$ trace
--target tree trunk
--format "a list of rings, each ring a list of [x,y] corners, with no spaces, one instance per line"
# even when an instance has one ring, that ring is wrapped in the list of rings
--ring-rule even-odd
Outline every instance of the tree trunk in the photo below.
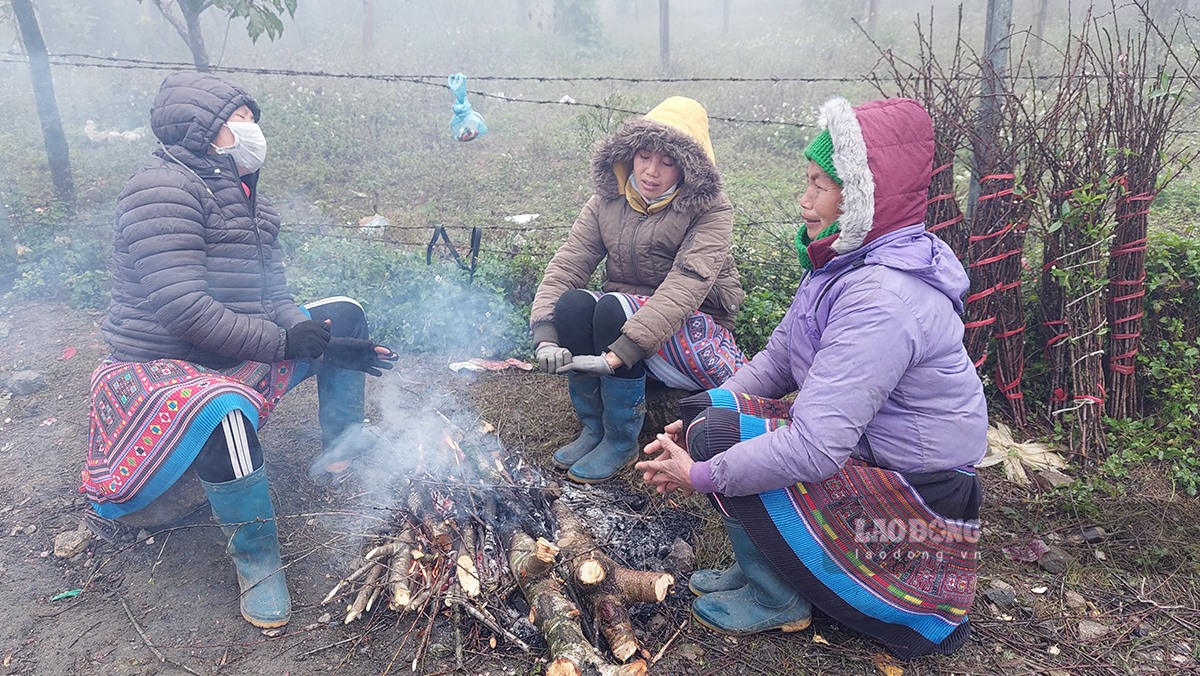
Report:
[[[0,292],[5,292],[10,289],[16,278],[18,261],[16,251],[14,234],[8,216],[7,210],[0,199]]]
[[[670,58],[670,13],[669,0],[659,0],[660,36],[660,59],[661,67],[664,72],[669,68]]]
[[[186,0],[177,0],[183,14],[186,27],[186,34],[185,39],[193,55],[194,63],[198,71],[205,72],[211,71],[211,65],[204,40],[200,23],[200,16],[203,6],[197,2],[190,2]]]
[[[1041,57],[1046,37],[1045,24],[1046,26],[1046,17],[1049,4],[1048,0],[1035,0],[1035,11],[1033,29],[1033,40],[1031,44],[1031,61],[1035,67],[1040,65]]]
[[[374,27],[375,21],[374,0],[363,0],[362,49],[362,53],[364,62],[369,64],[374,62]]]
[[[74,207],[75,191],[70,165],[69,150],[56,101],[47,50],[34,10],[31,0],[11,0],[13,11],[29,61],[33,90],[39,117],[42,128],[49,167],[57,198],[70,208]]]

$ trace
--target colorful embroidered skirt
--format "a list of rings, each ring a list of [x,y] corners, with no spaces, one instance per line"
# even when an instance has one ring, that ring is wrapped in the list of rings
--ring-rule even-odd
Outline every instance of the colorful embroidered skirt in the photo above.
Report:
[[[257,431],[288,387],[302,379],[308,363],[291,361],[269,364],[248,361],[227,369],[215,370],[184,361],[167,359],[141,363],[108,360],[104,361],[92,375],[89,441],[81,488],[101,516],[112,519],[138,511],[163,494],[188,469],[221,419],[233,410],[241,410]]]
[[[704,390],[718,387],[746,363],[746,359],[730,332],[705,313],[696,312],[687,318],[681,328],[652,356],[644,362],[652,377],[671,387],[688,390]],[[588,291],[598,299],[605,294],[620,298],[627,319],[647,302],[649,296],[620,293],[606,294],[596,291]]]
[[[883,643],[901,659],[935,653],[948,653],[960,648],[969,636],[967,614],[975,595],[977,580],[978,511],[982,492],[972,469],[914,474],[885,470],[852,458],[835,476],[820,482],[804,483],[739,498],[712,493],[712,503],[725,514],[740,521],[761,551],[782,575],[818,608],[840,622]],[[761,435],[788,423],[789,409],[786,403],[715,389],[680,401],[689,451],[697,461],[709,459],[739,441]]]

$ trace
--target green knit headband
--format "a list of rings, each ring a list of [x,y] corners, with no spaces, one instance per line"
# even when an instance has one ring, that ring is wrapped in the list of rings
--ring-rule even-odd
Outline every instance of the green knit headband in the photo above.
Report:
[[[829,129],[825,129],[809,143],[804,152],[806,158],[818,164],[824,172],[828,175],[841,187],[842,181],[836,171],[833,161],[833,144]]]

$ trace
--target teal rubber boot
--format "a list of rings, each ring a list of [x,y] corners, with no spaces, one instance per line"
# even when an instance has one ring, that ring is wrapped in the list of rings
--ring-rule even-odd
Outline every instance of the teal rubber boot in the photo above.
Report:
[[[571,466],[567,474],[570,480],[580,483],[598,483],[608,480],[624,467],[637,459],[639,451],[639,435],[645,418],[645,375],[632,379],[624,379],[609,375],[600,377],[603,414],[602,413],[604,437],[598,446]]]
[[[735,528],[729,528],[729,534],[735,555],[748,583],[739,589],[709,593],[695,599],[692,604],[692,614],[699,623],[721,634],[741,636],[777,629],[789,632],[804,630],[811,622],[811,603],[777,573],[740,524]]]
[[[715,592],[730,591],[742,588],[747,585],[748,581],[736,559],[734,563],[724,570],[704,569],[693,572],[689,579],[689,590],[698,596]],[[723,524],[728,534],[734,529],[742,529],[741,523],[722,516]],[[731,543],[734,536],[731,533],[730,537]]]
[[[321,430],[322,450],[309,467],[308,477],[319,484],[331,483],[347,475],[352,463],[380,443],[380,435],[375,428],[364,424],[365,410],[365,373],[321,364],[316,376],[318,396],[318,419]]]
[[[576,462],[596,448],[603,441],[604,429],[602,416],[603,408],[600,378],[595,376],[572,374],[568,376],[568,389],[571,403],[583,427],[581,434],[577,439],[557,450],[552,457],[553,464],[560,469],[568,469]]]
[[[227,551],[233,559],[241,592],[241,615],[253,625],[264,628],[281,627],[289,622],[291,606],[282,565],[274,511],[269,494],[266,471],[261,467],[242,478],[220,483],[201,482],[212,508],[213,515],[227,537]]]

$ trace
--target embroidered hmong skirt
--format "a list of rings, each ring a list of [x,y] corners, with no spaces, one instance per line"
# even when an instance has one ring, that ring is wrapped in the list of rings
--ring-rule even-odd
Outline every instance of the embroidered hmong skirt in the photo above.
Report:
[[[840,622],[883,643],[900,658],[907,659],[933,653],[948,653],[960,648],[970,635],[967,614],[976,593],[977,575],[978,510],[983,492],[971,468],[917,474],[895,472],[852,459],[836,475],[820,482],[804,483],[751,496],[735,497],[711,494],[712,503],[724,514],[741,522],[761,551],[777,570],[818,608]],[[690,454],[697,460],[707,460],[738,442],[761,435],[788,423],[790,412],[787,403],[715,389],[680,401]]]
[[[92,375],[89,441],[81,488],[101,516],[112,519],[130,514],[150,504],[176,482],[190,466],[221,419],[233,410],[240,410],[257,430],[263,425],[274,406],[291,385],[302,379],[309,363],[290,360],[273,364],[247,361],[224,370],[211,369],[185,361],[166,359],[142,363],[105,360]]]
[[[705,313],[696,312],[688,317],[681,328],[652,356],[644,361],[651,376],[670,387],[688,390],[704,390],[718,387],[746,363],[746,358],[729,331]],[[649,296],[621,293],[606,294],[598,291],[588,291],[598,299],[605,294],[621,298],[626,318],[630,317],[647,302]]]

